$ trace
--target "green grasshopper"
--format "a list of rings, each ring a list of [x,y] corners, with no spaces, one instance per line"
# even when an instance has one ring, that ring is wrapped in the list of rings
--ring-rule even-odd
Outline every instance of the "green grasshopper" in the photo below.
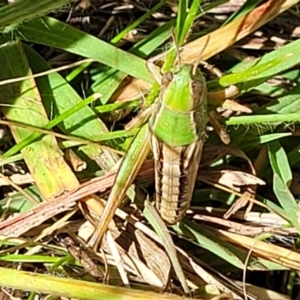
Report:
[[[169,72],[163,75],[161,85],[161,91],[153,113],[149,121],[150,143],[154,158],[155,166],[155,183],[156,195],[155,204],[163,220],[170,224],[174,224],[181,221],[189,207],[202,154],[203,147],[206,135],[205,131],[208,119],[207,104],[207,91],[205,78],[194,66],[186,64],[180,67],[173,72]]]
[[[156,202],[156,206],[163,219],[169,224],[173,224],[181,220],[189,207],[200,161],[205,137],[205,130],[208,119],[207,106],[207,93],[206,82],[203,76],[194,66],[186,64],[174,71],[163,74],[159,98],[154,104],[154,111],[147,127],[143,125],[130,147],[119,169],[118,175],[96,229],[90,240],[88,245],[95,248],[108,228],[108,224],[120,204],[127,189],[133,181],[149,151],[149,141],[154,154],[155,168]],[[130,174],[127,169],[131,169]],[[136,164],[132,165],[133,160]]]

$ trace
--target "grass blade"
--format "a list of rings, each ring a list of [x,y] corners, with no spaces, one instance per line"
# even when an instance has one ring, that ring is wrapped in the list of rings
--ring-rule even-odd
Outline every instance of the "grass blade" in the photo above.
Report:
[[[59,0],[55,1],[49,0],[40,0],[36,1],[28,0],[20,0],[4,6],[0,8],[0,27],[2,27],[13,24],[18,24],[24,21],[35,18],[41,16],[58,9],[65,5],[69,3],[74,2],[74,0]],[[6,33],[14,28],[13,26],[9,28],[5,28]]]
[[[42,193],[46,198],[52,197],[63,191],[76,188],[78,184],[77,179],[63,159],[58,146],[54,137],[47,135],[22,150],[23,157],[30,171]],[[14,121],[22,120],[34,126],[42,127],[48,121],[46,113],[41,103],[41,98],[33,78],[0,87],[1,93],[1,102],[7,104],[1,108],[7,120]],[[0,80],[4,80],[9,78],[25,76],[30,76],[31,72],[21,42],[19,41],[3,45],[0,49],[2,60],[2,66],[0,72]],[[21,142],[31,135],[31,131],[19,127],[11,126],[12,133],[17,143]]]
[[[185,292],[185,294],[189,294],[190,292],[186,282],[186,279],[184,274],[180,263],[178,259],[174,243],[165,224],[158,213],[148,200],[146,200],[144,212],[143,212],[146,218],[154,229],[157,234],[161,239],[163,243],[164,248],[165,248],[172,263],[172,265],[181,284]]]
[[[32,20],[20,25],[15,29],[14,34],[16,37],[39,44],[64,50],[81,56],[90,58],[117,69],[134,77],[140,78],[148,82],[153,83],[153,79],[146,67],[144,60],[136,56],[115,47],[95,37],[57,20],[49,17],[43,17],[41,18]],[[10,34],[5,37],[10,40]]]
[[[289,189],[290,184],[292,179],[292,175],[287,157],[283,148],[277,140],[272,142],[268,143],[268,152],[270,163],[272,167],[273,173],[273,190],[285,213],[291,223],[297,228],[298,232],[300,232],[300,211],[296,201]]]
[[[28,291],[28,290],[40,293],[50,294],[65,297],[80,299],[84,299],[97,300],[101,299],[114,300],[141,300],[141,294],[144,299],[155,300],[160,299],[179,300],[183,298],[181,297],[169,294],[161,294],[145,291],[141,292],[140,290],[128,289],[85,281],[76,280],[67,278],[56,277],[48,275],[42,275],[31,272],[27,272],[6,268],[0,268],[0,285],[6,287]],[[192,298],[184,298],[187,300],[192,300]]]
[[[173,226],[174,230],[180,233],[193,240],[202,247],[213,253],[226,261],[231,264],[243,270],[244,266],[242,261],[232,252],[224,246],[227,244],[223,242],[215,237],[206,230],[200,228],[200,226],[193,222],[189,221],[185,219],[183,224],[180,226]]]

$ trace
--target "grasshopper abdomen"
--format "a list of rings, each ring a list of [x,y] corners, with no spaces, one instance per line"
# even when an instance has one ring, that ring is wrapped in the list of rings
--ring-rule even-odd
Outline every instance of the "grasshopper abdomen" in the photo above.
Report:
[[[185,215],[190,205],[199,165],[201,158],[203,146],[205,138],[205,132],[207,120],[207,93],[205,80],[201,74],[192,74],[193,66],[189,65],[184,65],[174,74],[167,73],[162,79],[162,87],[160,96],[156,105],[156,109],[149,122],[150,142],[154,157],[155,168],[156,206],[162,218],[169,224],[174,224],[180,221]]]

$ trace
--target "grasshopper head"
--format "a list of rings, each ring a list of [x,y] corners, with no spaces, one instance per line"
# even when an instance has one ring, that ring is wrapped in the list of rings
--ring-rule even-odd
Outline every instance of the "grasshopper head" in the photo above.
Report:
[[[169,72],[163,75],[162,80],[162,88],[161,100],[168,108],[182,113],[187,112],[187,113],[196,110],[200,106],[206,104],[207,98],[207,93],[206,82],[204,76],[199,72],[193,73],[194,66],[187,64],[182,66],[173,72]]]

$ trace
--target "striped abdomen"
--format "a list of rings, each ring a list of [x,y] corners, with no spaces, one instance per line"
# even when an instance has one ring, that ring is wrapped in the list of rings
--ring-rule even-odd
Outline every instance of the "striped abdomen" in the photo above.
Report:
[[[163,220],[170,224],[174,224],[180,221],[185,216],[186,212],[189,208],[202,153],[205,133],[203,137],[189,145],[183,146],[171,147],[163,143],[151,132],[151,144],[154,157],[155,167],[156,207],[160,214]]]

